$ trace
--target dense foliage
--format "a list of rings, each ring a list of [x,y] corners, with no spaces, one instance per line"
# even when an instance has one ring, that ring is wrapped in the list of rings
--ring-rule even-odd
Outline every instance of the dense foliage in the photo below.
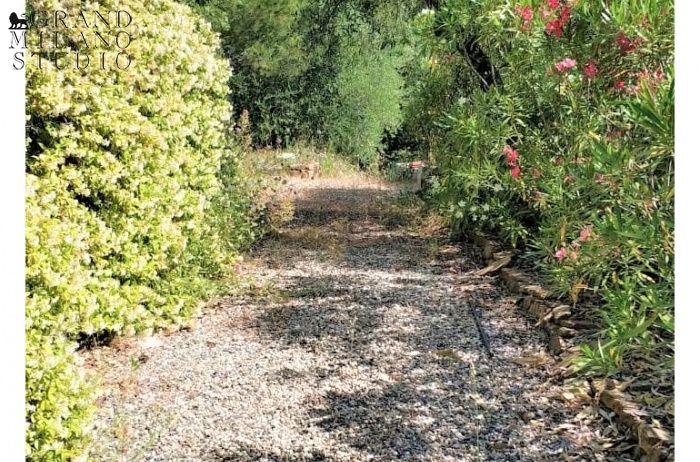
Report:
[[[385,132],[394,132],[400,124],[403,81],[399,71],[409,55],[407,23],[413,13],[413,2],[390,1],[386,2],[282,0],[245,1],[223,0],[188,0],[191,4],[207,18],[221,35],[225,53],[235,71],[230,83],[235,115],[249,111],[254,143],[262,146],[283,147],[300,141],[337,150],[361,165],[368,166],[376,163],[384,146]]]
[[[601,313],[607,325],[599,346],[583,346],[584,365],[608,371],[622,368],[629,349],[654,354],[655,360],[668,361],[673,350],[674,160],[674,7],[672,1],[638,1],[598,2],[545,0],[461,2],[448,0],[419,14],[414,21],[422,54],[422,65],[411,70],[416,79],[407,113],[407,126],[426,151],[435,158],[443,174],[433,190],[433,202],[451,218],[456,230],[477,229],[499,234],[516,245],[526,245],[538,266],[545,271],[554,287],[576,303],[582,296],[595,295],[603,304]]]
[[[128,334],[185,322],[208,287],[207,277],[220,275],[226,263],[252,234],[245,191],[237,185],[236,159],[224,136],[232,112],[228,101],[230,70],[225,60],[217,57],[219,43],[209,24],[186,7],[169,0],[144,2],[101,0],[89,6],[79,1],[33,0],[30,6],[39,11],[65,10],[72,19],[81,11],[127,10],[134,19],[129,29],[132,39],[127,48],[134,62],[126,69],[92,67],[59,69],[45,60],[41,69],[33,59],[27,63],[26,246],[27,413],[27,458],[33,461],[79,460],[90,419],[90,388],[79,374],[75,352],[78,340],[107,333]],[[58,51],[74,52],[82,46],[68,30],[61,29],[59,44],[45,40],[40,48],[36,29],[27,33],[29,52],[39,52],[48,58]]]
[[[457,234],[476,229],[495,234],[523,250],[563,298],[598,303],[605,327],[598,345],[582,347],[581,366],[607,372],[627,367],[631,357],[672,366],[674,322],[674,4],[669,1],[495,0],[471,1],[259,0],[98,0],[90,4],[76,0],[29,0],[30,9],[48,11],[128,10],[132,17],[129,68],[55,68],[50,59],[58,51],[89,51],[65,28],[58,32],[62,41],[44,40],[40,49],[35,29],[27,32],[29,51],[46,58],[42,67],[27,59],[26,256],[27,410],[27,461],[84,460],[95,386],[84,378],[76,348],[84,339],[113,334],[132,334],[184,323],[236,254],[256,236],[253,202],[267,197],[250,186],[256,165],[240,166],[241,151],[252,146],[307,145],[314,154],[328,148],[364,167],[421,156],[435,165],[438,175],[429,192],[429,203],[448,217]]]

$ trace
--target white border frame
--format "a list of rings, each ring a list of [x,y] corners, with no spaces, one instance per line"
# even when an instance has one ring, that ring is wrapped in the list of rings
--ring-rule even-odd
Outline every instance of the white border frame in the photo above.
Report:
[[[25,2],[17,0],[4,0],[1,13],[0,32],[4,37],[0,65],[2,79],[0,83],[0,100],[3,104],[1,114],[2,166],[0,170],[0,234],[0,279],[3,311],[0,326],[0,340],[3,350],[0,356],[0,371],[2,375],[0,395],[0,459],[10,461],[25,461],[25,329],[25,301],[24,290],[25,268],[25,240],[24,236],[25,218],[24,156],[25,148],[25,71],[12,69],[14,50],[9,49],[8,19],[11,12],[25,13]]]

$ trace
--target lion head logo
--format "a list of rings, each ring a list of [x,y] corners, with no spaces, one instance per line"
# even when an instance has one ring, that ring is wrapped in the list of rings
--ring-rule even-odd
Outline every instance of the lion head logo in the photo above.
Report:
[[[28,29],[28,24],[26,19],[20,19],[16,13],[12,12],[9,17],[9,22],[10,20],[11,25],[8,29]],[[25,17],[25,14],[20,15]]]

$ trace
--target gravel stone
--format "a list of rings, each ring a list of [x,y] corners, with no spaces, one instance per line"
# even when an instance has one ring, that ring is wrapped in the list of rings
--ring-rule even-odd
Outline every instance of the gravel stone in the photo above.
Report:
[[[297,190],[295,218],[275,237],[259,244],[243,266],[243,277],[251,278],[253,288],[245,295],[222,298],[205,306],[196,328],[135,342],[123,348],[99,348],[86,353],[109,387],[100,404],[95,455],[99,460],[168,462],[285,461],[531,461],[600,460],[592,448],[601,430],[597,411],[585,422],[575,416],[583,411],[547,397],[560,389],[547,366],[532,369],[513,363],[512,359],[528,354],[547,354],[543,335],[493,277],[473,274],[481,267],[475,253],[448,242],[441,233],[431,234],[414,229],[414,216],[393,212],[400,190],[382,182],[353,179],[290,180]],[[494,356],[488,359],[466,300],[473,293],[481,299],[483,324],[488,331]],[[147,360],[136,365],[132,360],[147,351]]]

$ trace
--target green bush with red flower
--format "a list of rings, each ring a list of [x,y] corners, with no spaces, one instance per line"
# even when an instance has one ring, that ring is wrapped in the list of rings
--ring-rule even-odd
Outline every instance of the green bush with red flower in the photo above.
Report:
[[[648,0],[604,2],[541,0],[464,2],[449,0],[416,16],[414,25],[421,49],[422,65],[411,70],[418,82],[412,89],[406,124],[444,173],[431,190],[431,201],[450,218],[456,232],[474,228],[499,234],[514,245],[527,246],[528,256],[547,276],[553,287],[575,303],[588,296],[599,302],[605,326],[598,346],[582,346],[581,366],[610,372],[627,366],[626,359],[641,352],[649,361],[673,363],[674,309],[674,4],[669,1]]]

